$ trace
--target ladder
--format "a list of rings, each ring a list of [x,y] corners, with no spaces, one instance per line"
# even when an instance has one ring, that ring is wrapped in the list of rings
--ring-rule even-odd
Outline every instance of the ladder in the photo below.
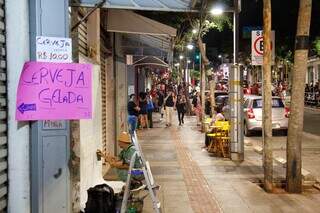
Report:
[[[142,170],[145,180],[147,188],[153,204],[153,208],[155,213],[161,213],[161,205],[156,195],[156,191],[158,190],[158,186],[156,185],[151,172],[149,162],[145,160],[139,143],[137,137],[136,132],[135,132],[131,135],[131,139],[136,151],[131,158],[125,189],[125,190],[121,207],[121,213],[126,213],[128,200],[130,193],[130,189],[132,174],[135,169],[134,170],[134,165],[137,158],[140,160],[141,166],[140,171]]]

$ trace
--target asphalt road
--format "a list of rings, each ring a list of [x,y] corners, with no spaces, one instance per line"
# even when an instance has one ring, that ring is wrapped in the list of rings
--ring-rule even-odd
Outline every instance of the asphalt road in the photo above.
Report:
[[[305,132],[320,136],[320,110],[314,110],[306,109],[304,115],[304,130]]]

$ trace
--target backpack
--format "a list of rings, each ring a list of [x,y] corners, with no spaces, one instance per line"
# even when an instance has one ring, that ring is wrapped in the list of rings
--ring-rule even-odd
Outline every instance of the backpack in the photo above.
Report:
[[[114,192],[112,188],[106,184],[100,184],[102,185],[97,185],[94,187],[89,188],[87,191],[88,195],[88,199],[86,203],[85,212],[86,213],[115,213],[115,197]]]

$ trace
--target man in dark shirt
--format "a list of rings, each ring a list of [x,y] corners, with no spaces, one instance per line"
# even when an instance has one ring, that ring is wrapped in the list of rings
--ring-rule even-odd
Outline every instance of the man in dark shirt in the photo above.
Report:
[[[164,95],[162,91],[160,90],[158,93],[158,101],[159,113],[161,114],[161,118],[163,118],[163,109],[164,99]]]
[[[133,134],[136,129],[137,125],[137,119],[139,114],[140,108],[136,105],[135,100],[135,94],[132,94],[128,97],[130,97],[127,108],[128,108],[128,117],[129,133],[132,134]]]

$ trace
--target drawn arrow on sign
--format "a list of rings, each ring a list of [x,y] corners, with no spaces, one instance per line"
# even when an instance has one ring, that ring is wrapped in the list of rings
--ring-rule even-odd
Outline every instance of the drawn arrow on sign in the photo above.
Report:
[[[22,114],[27,111],[36,111],[36,104],[27,104],[21,103],[23,104],[19,105],[18,109]]]

